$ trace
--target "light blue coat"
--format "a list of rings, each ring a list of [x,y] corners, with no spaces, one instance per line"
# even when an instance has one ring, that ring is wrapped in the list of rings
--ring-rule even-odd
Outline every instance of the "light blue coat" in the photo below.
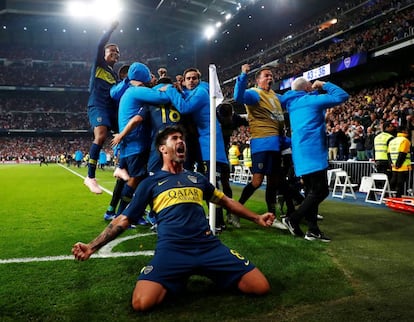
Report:
[[[319,95],[317,91],[311,92],[290,90],[279,98],[282,106],[286,108],[289,114],[291,128],[292,150],[292,156],[296,175],[300,176],[326,169],[328,166],[328,150],[326,138],[326,124],[325,117],[326,109],[340,104],[344,102],[349,98],[349,94],[339,87],[327,81],[322,87],[328,93]]]

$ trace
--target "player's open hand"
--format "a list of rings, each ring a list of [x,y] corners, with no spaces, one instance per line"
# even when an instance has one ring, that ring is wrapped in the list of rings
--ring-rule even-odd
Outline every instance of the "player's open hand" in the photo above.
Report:
[[[118,145],[121,141],[122,140],[121,136],[117,133],[115,134],[114,134],[112,139],[111,142],[111,147],[113,148]]]

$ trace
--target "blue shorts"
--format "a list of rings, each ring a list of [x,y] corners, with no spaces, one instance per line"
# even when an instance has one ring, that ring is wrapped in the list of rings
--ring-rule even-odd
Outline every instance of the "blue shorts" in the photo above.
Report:
[[[89,106],[88,109],[88,116],[90,124],[93,129],[99,126],[105,126],[109,129],[115,131],[113,132],[118,132],[118,114],[117,110],[113,109],[93,106]]]
[[[138,177],[142,177],[147,175],[148,152],[144,152],[142,153],[141,153],[130,156],[123,158],[123,163],[130,177],[136,178]]]
[[[280,172],[281,164],[281,153],[278,151],[263,151],[265,152],[260,152],[252,154],[252,173],[258,173],[268,175],[276,174]]]
[[[191,275],[198,275],[205,276],[213,280],[220,289],[224,289],[232,287],[236,287],[241,277],[256,267],[246,258],[217,241],[211,244],[198,247],[192,244],[185,247],[172,247],[157,249],[153,258],[148,265],[141,270],[138,280],[147,280],[156,282],[162,285],[170,292],[177,293],[185,289],[187,281]]]

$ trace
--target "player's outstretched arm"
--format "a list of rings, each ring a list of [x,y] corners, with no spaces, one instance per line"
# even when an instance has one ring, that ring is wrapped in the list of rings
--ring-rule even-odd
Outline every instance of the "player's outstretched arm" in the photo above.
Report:
[[[142,116],[138,115],[136,115],[130,119],[125,127],[122,132],[114,135],[112,140],[111,141],[111,147],[113,147],[119,144],[125,136],[126,136],[143,121],[143,120]]]
[[[79,242],[73,245],[72,249],[72,253],[77,260],[84,261],[90,258],[90,256],[98,250],[109,242],[113,240],[129,227],[130,223],[128,217],[120,215],[111,221],[111,222],[99,236],[94,239],[94,240],[87,244]]]
[[[218,204],[228,209],[232,213],[238,216],[252,221],[261,226],[267,227],[271,226],[275,218],[274,214],[270,213],[270,212],[259,215],[248,209],[238,202],[233,199],[228,197],[225,194]]]

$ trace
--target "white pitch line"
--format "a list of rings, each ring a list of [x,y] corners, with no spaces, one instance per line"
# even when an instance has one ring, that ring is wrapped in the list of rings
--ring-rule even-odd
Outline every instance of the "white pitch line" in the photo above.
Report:
[[[39,262],[61,261],[64,260],[74,260],[73,255],[63,255],[59,256],[54,256],[38,257],[20,258],[16,258],[6,259],[0,260],[0,264],[20,263]],[[148,251],[126,252],[116,252],[108,254],[95,254],[90,257],[92,258],[115,258],[122,257],[145,256],[153,256],[155,251],[149,250]]]
[[[77,176],[83,179],[85,179],[85,177],[73,170],[59,163],[57,165]],[[112,196],[113,194],[113,192],[105,188],[100,185],[99,186],[103,191]]]
[[[100,249],[97,253],[92,255],[91,258],[115,258],[122,257],[145,256],[154,256],[154,250],[150,250],[131,252],[112,252],[112,249],[119,244],[127,240],[156,234],[151,232],[152,233],[140,234],[132,235],[118,238],[109,243]],[[0,264],[20,263],[37,262],[61,261],[64,260],[74,260],[74,255],[61,255],[59,256],[31,257],[27,258],[16,258],[6,259],[0,260]]]
[[[92,255],[91,258],[114,258],[121,257],[144,256],[154,256],[154,250],[150,250],[133,252],[112,252],[113,248],[124,241],[132,239],[150,235],[156,234],[152,232],[151,233],[141,234],[132,235],[118,238],[109,243],[100,249],[97,253]],[[66,260],[74,260],[74,257],[71,255],[61,255],[59,256],[31,257],[25,258],[20,258],[0,259],[0,264],[20,263],[37,262],[59,261]],[[84,179],[85,177],[69,168],[61,164],[57,164],[62,168]],[[112,196],[112,192],[105,188],[100,186],[102,190]]]

